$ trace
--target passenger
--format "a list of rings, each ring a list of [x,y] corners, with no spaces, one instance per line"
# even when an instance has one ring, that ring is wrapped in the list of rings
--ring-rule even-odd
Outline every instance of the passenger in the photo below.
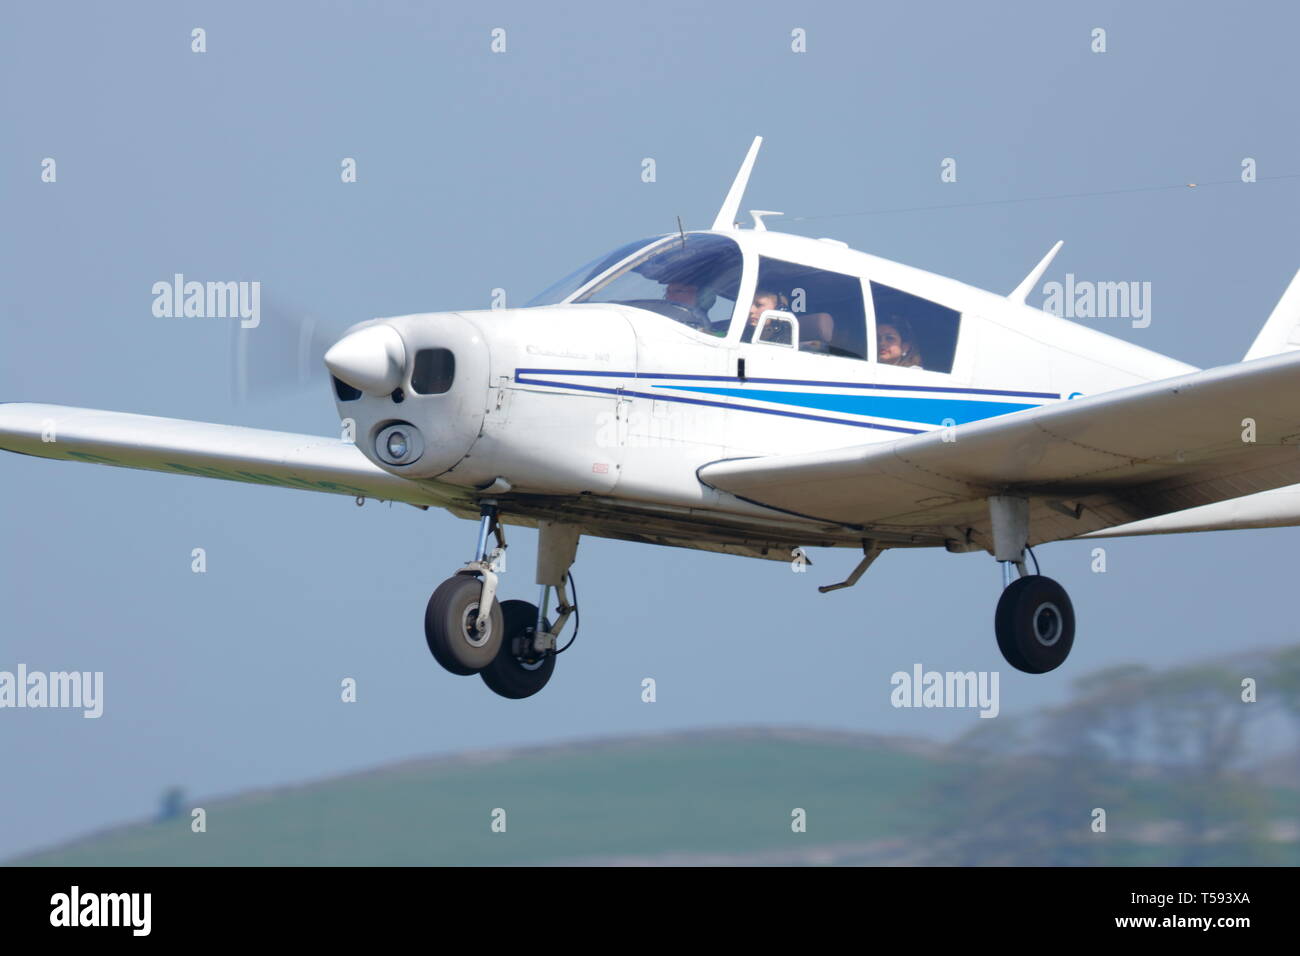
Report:
[[[915,346],[912,330],[907,320],[900,316],[892,315],[877,323],[878,359],[880,363],[903,367],[922,368],[922,360],[919,350]]]
[[[763,311],[784,311],[788,309],[789,302],[786,296],[778,292],[766,290],[759,290],[755,295],[750,308],[746,327],[742,334],[742,342],[751,342]],[[776,341],[781,334],[780,330],[783,326],[769,324],[764,331],[763,341]]]

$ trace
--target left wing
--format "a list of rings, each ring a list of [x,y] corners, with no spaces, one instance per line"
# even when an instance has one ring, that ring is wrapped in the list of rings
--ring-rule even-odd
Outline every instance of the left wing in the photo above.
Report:
[[[706,485],[773,508],[848,525],[913,536],[917,543],[951,543],[986,546],[990,529],[986,498],[999,494],[1024,494],[1031,502],[1030,544],[1066,538],[1300,483],[1300,352],[1287,353],[1132,387],[887,442],[811,453],[718,461],[700,468],[699,477]],[[1289,518],[1298,517],[1290,498]]]
[[[46,404],[0,403],[0,449],[34,456],[238,481],[431,506],[446,506],[450,490],[432,481],[413,481],[389,474],[367,460],[355,446],[336,439],[217,424]]]

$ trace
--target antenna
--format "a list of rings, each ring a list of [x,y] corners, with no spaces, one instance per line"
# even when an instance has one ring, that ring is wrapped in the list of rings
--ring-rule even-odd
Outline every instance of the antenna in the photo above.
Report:
[[[782,212],[767,210],[759,210],[750,210],[750,215],[753,221],[753,231],[768,231],[763,221],[763,216],[780,216],[785,214]]]
[[[756,136],[742,164],[711,227],[713,231],[734,230],[735,221],[757,154],[762,142],[762,136]]]
[[[680,236],[683,242],[685,242],[685,237],[681,217],[677,216],[676,218]]]
[[[1034,288],[1063,245],[1063,239],[1054,245],[1037,265],[1013,291],[1007,295],[1007,299],[1013,302],[1025,303],[1029,294]]]

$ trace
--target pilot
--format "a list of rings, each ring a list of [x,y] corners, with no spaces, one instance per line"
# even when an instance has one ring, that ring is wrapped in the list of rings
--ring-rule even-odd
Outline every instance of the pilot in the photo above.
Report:
[[[703,330],[711,331],[711,325],[707,311],[702,306],[699,286],[691,283],[675,281],[669,281],[666,286],[663,300],[682,306],[690,311],[693,321],[689,323]]]
[[[880,363],[903,367],[922,368],[922,360],[919,350],[915,345],[911,326],[905,318],[897,315],[891,315],[877,324],[878,358]]]
[[[664,300],[692,308],[696,306],[698,295],[698,285],[674,281],[667,283],[664,294]]]

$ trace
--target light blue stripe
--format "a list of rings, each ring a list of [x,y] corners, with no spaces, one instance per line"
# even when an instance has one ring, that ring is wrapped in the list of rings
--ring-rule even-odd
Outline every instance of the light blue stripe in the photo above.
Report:
[[[667,385],[657,385],[653,387],[714,394],[850,414],[902,421],[925,423],[939,426],[949,419],[959,425],[1041,406],[1033,404],[969,400],[948,398],[926,398],[880,395],[843,394],[786,391],[754,388],[733,388]]]

